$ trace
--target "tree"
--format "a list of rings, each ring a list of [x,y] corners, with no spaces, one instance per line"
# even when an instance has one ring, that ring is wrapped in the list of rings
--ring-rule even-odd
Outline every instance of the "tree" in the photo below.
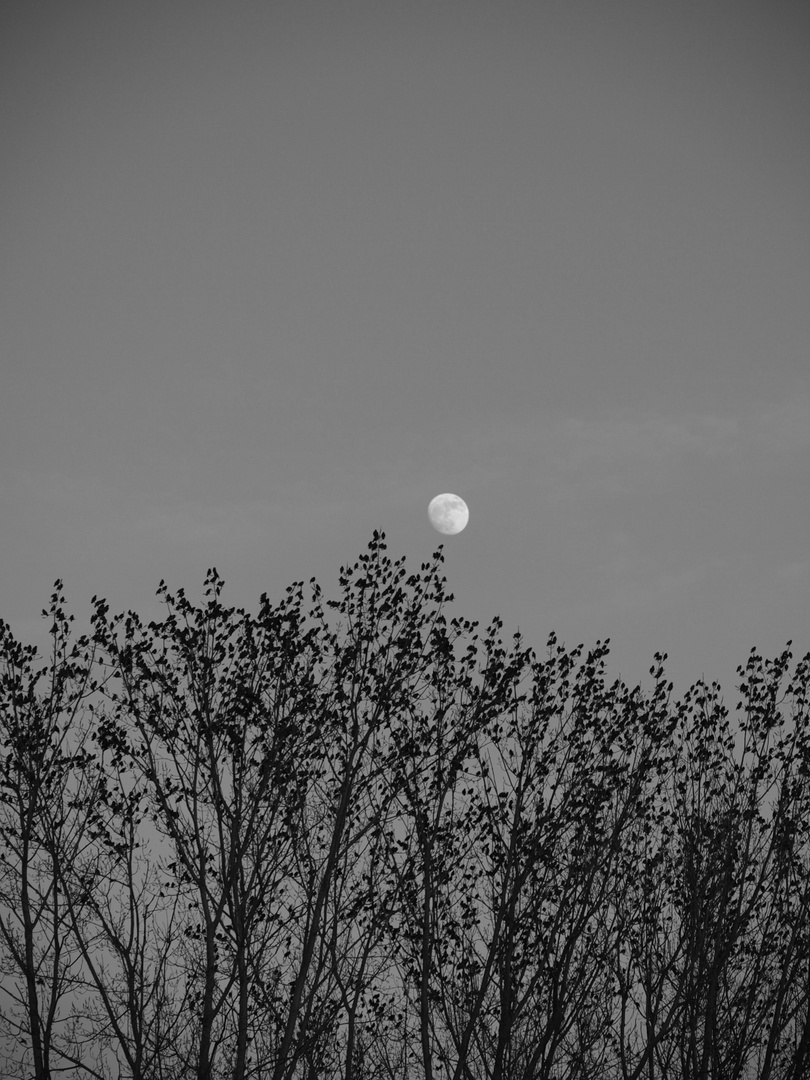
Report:
[[[221,578],[210,570],[200,605],[160,584],[166,617],[144,625],[134,611],[111,617],[106,602],[95,598],[90,633],[73,641],[59,582],[50,603],[54,650],[47,667],[1,627],[0,955],[4,976],[3,1029],[17,1076],[132,1080],[445,1080],[694,1080],[716,1076],[800,1080],[810,1063],[810,655],[789,674],[790,650],[768,663],[753,652],[741,676],[737,717],[730,716],[715,684],[698,683],[674,703],[663,656],[656,653],[651,694],[605,678],[608,641],[568,649],[551,636],[542,659],[517,634],[507,646],[498,618],[480,636],[476,624],[449,617],[441,551],[410,576],[376,533],[366,553],[340,573],[338,598],[327,602],[315,582],[292,584],[277,604],[263,594],[256,614],[223,606]]]
[[[35,1080],[50,1080],[54,1070],[77,1064],[94,1074],[89,1033],[66,1004],[82,990],[81,954],[70,932],[71,916],[61,885],[60,870],[74,861],[83,847],[87,813],[98,779],[89,767],[88,732],[81,706],[95,688],[91,678],[93,656],[87,637],[70,642],[70,618],[65,614],[60,580],[56,582],[49,609],[42,614],[51,621],[52,651],[50,664],[36,669],[36,649],[16,642],[7,624],[0,622],[0,738],[0,939],[2,943],[3,1003],[0,1019],[7,1044],[25,1048],[18,1061],[20,1068],[32,1068]],[[80,923],[84,912],[77,907],[73,914]]]

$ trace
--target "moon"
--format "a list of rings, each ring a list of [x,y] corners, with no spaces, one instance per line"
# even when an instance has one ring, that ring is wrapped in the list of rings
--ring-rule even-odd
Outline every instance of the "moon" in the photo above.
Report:
[[[467,525],[469,518],[469,510],[463,499],[453,493],[445,493],[436,496],[431,501],[428,508],[428,515],[433,526],[438,532],[449,535],[461,532]]]

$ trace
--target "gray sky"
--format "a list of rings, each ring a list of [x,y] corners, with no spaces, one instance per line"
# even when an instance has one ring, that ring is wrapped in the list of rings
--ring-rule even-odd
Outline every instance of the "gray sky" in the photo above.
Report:
[[[810,651],[810,67],[810,10],[806,3],[769,2],[441,2],[83,3],[3,3],[0,39],[0,615],[26,640],[43,640],[40,612],[58,575],[81,622],[94,592],[152,618],[159,579],[200,598],[205,569],[214,564],[226,580],[225,601],[254,608],[262,590],[278,598],[291,581],[315,575],[330,592],[341,564],[362,554],[375,528],[386,531],[390,552],[417,567],[442,540],[426,519],[431,496],[453,490],[471,507],[467,531],[444,542],[455,613],[486,622],[497,613],[541,652],[551,629],[568,645],[612,638],[611,675],[648,685],[654,650],[666,650],[677,693],[704,672],[732,695],[735,668],[753,644],[773,655],[792,637],[797,655]]]

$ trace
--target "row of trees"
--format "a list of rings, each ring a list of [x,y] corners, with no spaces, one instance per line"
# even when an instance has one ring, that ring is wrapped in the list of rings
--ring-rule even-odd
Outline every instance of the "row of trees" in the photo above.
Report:
[[[58,582],[48,610],[54,651],[45,666],[0,623],[0,964],[0,1039],[8,1077],[152,1080],[292,1080],[298,1078],[461,1080],[768,1078],[800,1080],[810,1074],[810,656],[790,670],[790,651],[768,663],[753,652],[741,676],[737,714],[730,718],[716,684],[698,683],[677,703],[657,654],[651,694],[605,680],[606,641],[586,655],[550,640],[541,660],[517,637],[505,646],[497,619],[480,638],[474,623],[449,618],[440,554],[409,577],[376,532],[365,556],[340,574],[340,599],[326,603],[313,580],[309,604],[298,582],[276,606],[263,594],[257,615],[222,606],[222,580],[211,570],[200,606],[159,586],[167,616],[145,626],[133,612],[113,618],[96,597],[90,634],[75,636]]]

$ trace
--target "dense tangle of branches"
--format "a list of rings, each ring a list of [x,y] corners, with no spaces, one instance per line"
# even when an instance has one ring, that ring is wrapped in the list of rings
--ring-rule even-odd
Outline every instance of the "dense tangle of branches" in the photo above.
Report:
[[[475,624],[449,617],[440,553],[409,577],[376,533],[365,555],[341,572],[339,600],[326,602],[313,580],[308,604],[299,582],[276,605],[263,595],[256,615],[222,606],[222,580],[211,570],[200,606],[160,585],[166,618],[144,625],[133,612],[113,618],[96,597],[89,633],[75,636],[58,581],[47,611],[54,649],[45,665],[0,622],[0,1050],[10,1079],[254,1080],[587,1080],[800,1079],[810,1075],[810,713],[810,659],[750,657],[740,674],[738,706],[730,716],[715,684],[698,683],[677,703],[657,653],[649,693],[604,680],[608,642],[568,650],[552,636],[541,659],[518,637],[505,646],[498,619],[480,636]]]

